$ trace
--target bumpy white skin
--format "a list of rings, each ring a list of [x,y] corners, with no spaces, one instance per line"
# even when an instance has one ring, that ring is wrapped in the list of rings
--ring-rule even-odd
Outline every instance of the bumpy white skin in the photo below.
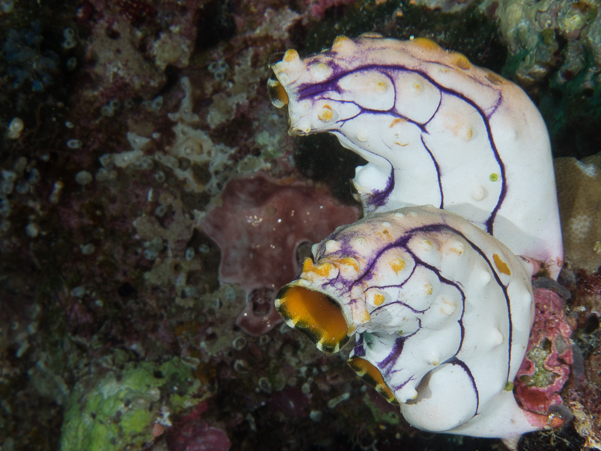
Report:
[[[339,228],[325,240],[313,247],[315,265],[306,265],[299,279],[290,284],[324,293],[340,305],[350,332],[359,334],[352,356],[361,356],[377,368],[401,405],[401,412],[412,425],[423,430],[508,439],[539,428],[529,422],[506,385],[513,380],[524,356],[534,315],[530,274],[525,263],[497,240],[457,215],[429,206],[423,206],[369,215],[356,223]]]
[[[490,71],[471,65],[463,55],[442,50],[428,40],[402,41],[372,37],[355,39],[337,38],[331,50],[301,60],[294,50],[287,51],[283,60],[272,67],[288,98],[291,134],[330,132],[337,136],[342,145],[366,159],[370,163],[357,169],[354,181],[366,212],[394,210],[400,207],[429,204],[457,213],[492,234],[514,252],[544,262],[553,278],[559,273],[563,259],[562,244],[551,153],[546,127],[537,109],[520,88]]]

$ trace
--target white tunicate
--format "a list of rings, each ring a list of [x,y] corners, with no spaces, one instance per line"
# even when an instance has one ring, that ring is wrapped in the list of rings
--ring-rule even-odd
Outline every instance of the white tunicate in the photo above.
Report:
[[[95,248],[94,244],[89,243],[81,246],[80,247],[81,251],[83,255],[90,255],[94,253],[95,252]]]
[[[195,254],[194,248],[190,247],[188,247],[185,252],[185,257],[186,261],[190,261],[194,258]]]
[[[210,251],[210,247],[206,244],[201,244],[198,248],[199,252],[204,253],[209,253]]]
[[[111,109],[115,110],[119,109],[121,105],[119,101],[115,99],[109,102],[109,105]]]
[[[26,234],[30,237],[33,238],[37,237],[39,233],[39,229],[37,225],[33,223],[29,223],[26,227],[25,230]]]
[[[259,338],[259,345],[264,346],[268,344],[271,340],[269,336],[267,335],[261,335]]]
[[[233,340],[232,345],[232,346],[234,349],[239,351],[245,348],[247,343],[246,339],[245,338],[240,336]]]
[[[167,210],[167,206],[163,205],[158,205],[160,206],[157,206],[154,212],[155,215],[160,218],[161,217],[162,217],[166,214]]]
[[[68,141],[67,142],[67,146],[72,149],[77,149],[81,147],[83,143],[80,140],[76,139],[72,139]]]
[[[14,117],[11,121],[8,127],[8,138],[11,139],[17,139],[20,137],[21,133],[24,128],[24,125],[23,120],[18,117]]]
[[[84,186],[90,183],[93,179],[92,175],[87,171],[84,170],[77,173],[75,177],[75,181],[79,184],[83,186]]]
[[[66,121],[65,123],[65,127],[67,127],[69,129],[73,129],[74,127],[74,123],[70,121]]]
[[[310,384],[305,382],[301,387],[301,389],[302,393],[306,395],[310,394],[311,390]]]

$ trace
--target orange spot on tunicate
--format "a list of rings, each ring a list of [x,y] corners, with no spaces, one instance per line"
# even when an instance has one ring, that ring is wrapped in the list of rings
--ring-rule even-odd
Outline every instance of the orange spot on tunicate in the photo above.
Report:
[[[454,62],[455,65],[461,69],[465,70],[469,70],[471,68],[471,64],[469,60],[463,54],[459,53],[454,53],[453,56],[455,57]]]
[[[284,61],[289,62],[290,62],[296,59],[300,59],[299,55],[297,51],[293,49],[288,49],[285,53],[283,59]]]
[[[358,273],[359,273],[359,265],[356,259],[352,257],[345,257],[347,258],[337,259],[333,258],[329,258],[327,259],[335,264],[350,266]]]
[[[493,258],[495,265],[500,272],[507,275],[511,275],[511,272],[508,266],[501,258],[498,254],[493,254]]]
[[[388,86],[387,84],[381,81],[379,81],[375,83],[375,88],[377,92],[384,92],[387,90]]]
[[[435,42],[427,38],[419,37],[412,40],[412,41],[415,45],[424,49],[431,50],[438,50],[441,48]]]
[[[385,301],[385,296],[382,294],[379,293],[374,296],[374,305],[379,306]]]
[[[322,109],[318,115],[318,119],[322,121],[323,122],[327,122],[331,121],[333,117],[333,113],[332,108],[328,105],[323,105]]]
[[[324,263],[320,265],[314,265],[311,258],[306,258],[303,263],[303,273],[312,273],[322,277],[329,277],[330,274],[334,267],[331,263]]]
[[[337,36],[334,41],[332,46],[332,50],[335,50],[342,46],[345,42],[349,42],[351,40],[345,36],[341,35],[339,36]]]
[[[356,272],[359,272],[359,268],[358,263],[356,259],[351,257],[348,257],[341,260],[340,263],[351,266],[355,269]]]
[[[499,76],[491,72],[487,73],[486,77],[492,84],[497,85],[501,84],[503,81],[503,79]]]
[[[397,274],[405,268],[405,261],[400,258],[395,258],[391,263],[391,267],[396,274]]]

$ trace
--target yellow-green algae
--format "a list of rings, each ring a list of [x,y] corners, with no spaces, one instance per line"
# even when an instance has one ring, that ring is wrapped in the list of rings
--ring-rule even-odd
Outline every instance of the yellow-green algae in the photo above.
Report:
[[[160,364],[150,362],[132,363],[127,364],[122,372],[112,371],[105,375],[98,381],[87,379],[77,383],[71,394],[63,423],[61,437],[61,451],[118,451],[128,449],[136,449],[153,439],[152,428],[158,418],[164,418],[164,412],[175,414],[202,401],[201,384],[193,375],[193,370],[176,357],[167,362]]]

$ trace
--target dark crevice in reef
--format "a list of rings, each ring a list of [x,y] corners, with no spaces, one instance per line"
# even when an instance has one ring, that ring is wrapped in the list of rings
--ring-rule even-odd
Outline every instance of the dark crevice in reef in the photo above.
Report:
[[[195,51],[198,52],[212,47],[223,41],[230,39],[236,34],[236,25],[234,19],[234,5],[232,1],[214,0],[201,6],[196,23],[198,31]]]
[[[363,158],[342,147],[335,136],[328,134],[319,134],[295,139],[295,150],[294,157],[295,163],[304,177],[325,184],[331,189],[334,196],[344,204],[353,204],[357,202],[352,197],[351,180],[355,174],[355,167],[367,164]]]
[[[486,67],[496,72],[500,73],[506,61],[507,51],[500,34],[499,28],[494,19],[483,13],[474,5],[456,13],[448,13],[419,6],[411,5],[409,1],[395,2],[386,2],[381,5],[365,0],[352,5],[331,8],[327,11],[323,20],[307,27],[297,26],[292,30],[291,37],[295,47],[302,55],[319,52],[324,48],[330,46],[337,35],[344,35],[352,38],[366,32],[377,32],[387,37],[405,40],[415,37],[423,37],[431,39],[443,48],[462,52],[474,64]]]

